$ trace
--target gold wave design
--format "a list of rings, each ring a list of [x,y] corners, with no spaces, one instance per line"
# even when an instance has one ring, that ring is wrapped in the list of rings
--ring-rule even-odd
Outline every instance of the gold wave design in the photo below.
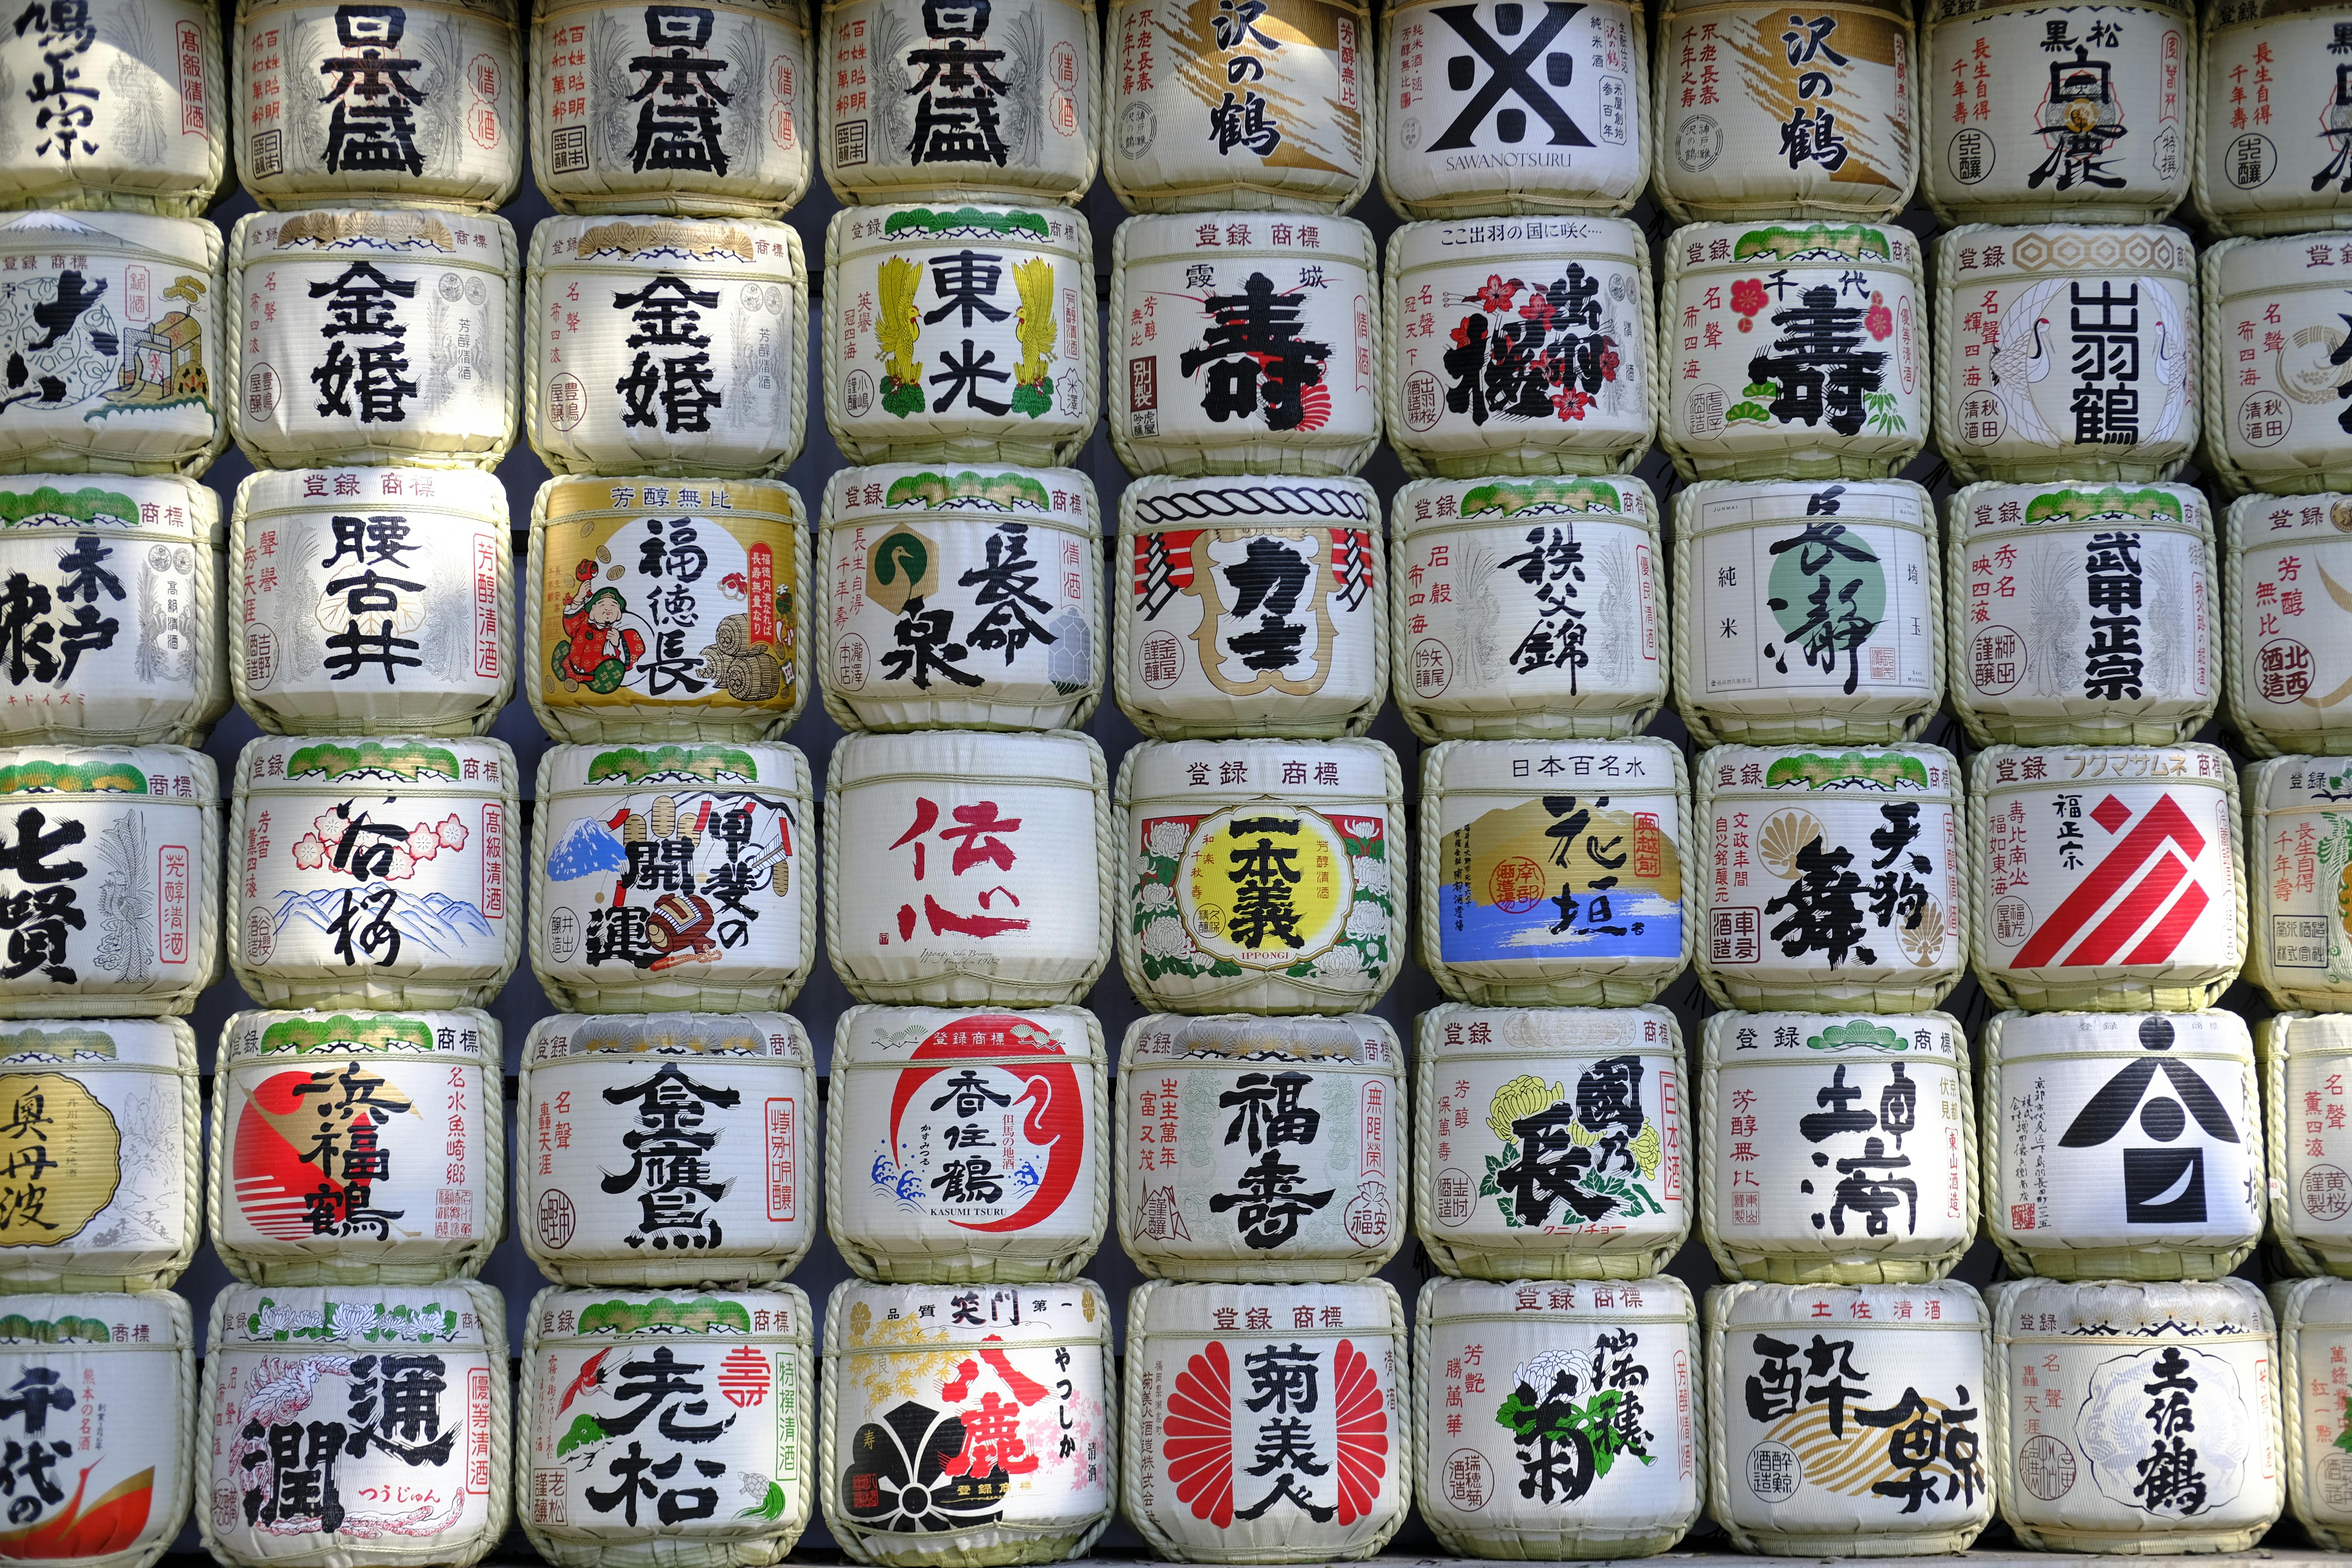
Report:
[[[1818,1404],[1800,1413],[1782,1417],[1767,1429],[1766,1436],[1790,1447],[1800,1458],[1803,1483],[1843,1496],[1866,1496],[1874,1481],[1895,1479],[1904,1472],[1886,1461],[1888,1429],[1860,1425],[1855,1419],[1855,1405],[1848,1403],[1843,1441],[1832,1436],[1829,1406]],[[1946,1403],[1921,1396],[1929,1414],[1939,1416],[1950,1407]],[[1952,1473],[1948,1466],[1940,1462],[1927,1467],[1927,1474],[1949,1478]]]

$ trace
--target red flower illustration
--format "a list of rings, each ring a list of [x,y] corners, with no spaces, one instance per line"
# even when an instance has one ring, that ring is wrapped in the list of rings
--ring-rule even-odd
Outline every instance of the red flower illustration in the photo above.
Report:
[[[1621,361],[1617,351],[1612,348],[1602,351],[1601,363],[1603,380],[1613,382],[1616,378]]]
[[[1885,304],[1883,293],[1874,291],[1871,297],[1871,303],[1864,319],[1865,330],[1874,340],[1883,341],[1891,335],[1894,325],[1891,310]]]
[[[1509,309],[1517,291],[1524,286],[1522,280],[1515,279],[1506,282],[1497,275],[1490,274],[1486,283],[1476,291],[1475,298],[1482,308],[1488,310],[1501,310]]]
[[[1555,394],[1552,400],[1556,412],[1564,420],[1581,420],[1587,409],[1595,400],[1580,387],[1568,387]]]
[[[1540,288],[1530,291],[1528,298],[1519,308],[1518,313],[1522,319],[1534,324],[1540,330],[1549,331],[1551,321],[1558,312],[1558,307],[1549,293]]]
[[[1751,317],[1762,310],[1769,302],[1765,284],[1759,278],[1736,281],[1732,286],[1731,305],[1733,310],[1744,317]],[[1743,321],[1741,328],[1746,329],[1748,323]]]

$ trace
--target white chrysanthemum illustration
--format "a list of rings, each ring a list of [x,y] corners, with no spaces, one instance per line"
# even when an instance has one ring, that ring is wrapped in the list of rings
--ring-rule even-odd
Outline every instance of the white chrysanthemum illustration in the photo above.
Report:
[[[1365,967],[1362,953],[1355,947],[1343,944],[1336,946],[1320,956],[1316,962],[1318,971],[1327,975],[1361,974]]]
[[[1549,1389],[1559,1373],[1565,1372],[1574,1376],[1576,1388],[1580,1392],[1584,1390],[1591,1375],[1591,1358],[1582,1351],[1545,1351],[1514,1369],[1515,1383],[1532,1388],[1539,1397]]]
[[[1161,822],[1151,828],[1146,841],[1148,852],[1154,858],[1173,858],[1181,855],[1188,840],[1188,831],[1182,824],[1174,822]]]
[[[1383,893],[1390,889],[1390,869],[1387,860],[1367,857],[1357,857],[1352,859],[1352,871],[1358,888],[1368,892]]]
[[[1152,920],[1143,927],[1140,937],[1142,949],[1147,955],[1162,959],[1187,959],[1198,956],[1197,951],[1181,921],[1172,916]]]
[[[1390,934],[1391,921],[1386,911],[1377,903],[1365,900],[1352,901],[1346,925],[1346,933],[1352,937],[1384,937]]]
[[[1175,906],[1174,891],[1166,885],[1155,882],[1145,885],[1138,894],[1138,901],[1141,909],[1154,911],[1173,910]]]

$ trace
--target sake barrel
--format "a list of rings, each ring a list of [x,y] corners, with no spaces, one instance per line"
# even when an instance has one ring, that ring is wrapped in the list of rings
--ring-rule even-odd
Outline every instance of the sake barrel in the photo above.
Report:
[[[2203,422],[2208,433],[2207,459],[2221,483],[2233,490],[2309,495],[2352,488],[2352,414],[2339,387],[2352,378],[2334,355],[2347,337],[2341,306],[2352,286],[2352,241],[2322,234],[2297,237],[2230,239],[2210,248],[2201,259]],[[2352,150],[2352,104],[2336,112],[2348,121],[2342,142]]]
[[[1407,724],[1420,739],[1534,737],[1617,738],[1644,730],[1664,698],[1669,666],[1662,645],[1665,599],[1656,501],[1643,480],[1624,476],[1425,480],[1406,484],[1394,496],[1389,516],[1402,581],[1390,594],[1393,695]]]
[[[0,929],[8,932],[5,962],[0,962],[0,1010],[12,1017],[152,1017],[184,1015],[220,973],[221,818],[216,767],[209,756],[179,746],[19,747],[0,751],[0,819],[14,821],[13,841],[0,830]]]
[[[467,5],[431,3],[360,11],[318,0],[240,0],[236,23],[236,114],[242,133],[237,160],[245,188],[265,210],[354,201],[375,205],[431,205],[493,210],[507,205],[520,183],[524,153],[522,63],[516,7],[509,0]]]
[[[1121,0],[1106,14],[1101,168],[1113,193],[1130,213],[1183,213],[1237,208],[1295,215],[1343,213],[1356,205],[1372,184],[1380,141],[1379,90],[1373,79],[1371,11],[1361,0],[1270,0],[1245,16],[1241,6],[1205,16],[1142,0]]]
[[[1952,709],[1976,743],[2168,745],[2199,734],[2216,710],[2221,648],[2212,516],[2203,491],[2188,485],[2060,481],[2033,484],[1977,483],[1952,496],[1948,505],[1948,633]]]
[[[774,1012],[726,1015],[677,1013],[622,1016],[558,1015],[534,1025],[523,1045],[518,1104],[517,1230],[532,1262],[551,1278],[571,1284],[685,1285],[715,1279],[771,1281],[789,1276],[814,1238],[817,1100],[807,1033],[792,1016]]]
[[[1352,219],[1239,211],[1129,219],[1115,234],[1112,259],[1108,367],[1110,440],[1130,474],[1347,475],[1360,470],[1380,443],[1379,376],[1381,331],[1375,245],[1369,229]],[[1346,16],[1328,0],[1272,0],[1286,9]],[[1170,314],[1168,340],[1158,338],[1158,312],[1164,304]]]
[[[1004,195],[1053,204],[1083,204],[1097,169],[1096,95],[1102,79],[1095,10],[1074,0],[826,0],[821,43],[829,61],[824,89],[818,94],[824,177],[842,204],[928,202],[944,205]]]
[[[1100,700],[1105,665],[1098,510],[1093,480],[1076,469],[908,463],[838,469],[825,483],[819,526],[826,600],[815,613],[816,663],[826,714],[845,730],[1085,728]]]
[[[792,487],[765,481],[672,482],[648,475],[625,479],[558,479],[541,485],[533,500],[525,584],[522,658],[526,696],[543,730],[553,739],[576,742],[750,741],[782,735],[799,715],[808,692],[811,554],[806,511]]]
[[[2196,289],[2189,237],[2175,228],[2053,226],[2032,228],[1971,226],[1947,230],[1937,239],[1936,426],[1943,454],[1959,480],[2145,483],[2174,477],[2196,446],[2199,429],[2194,349]],[[2093,5],[2068,14],[2085,16],[2108,8]]]
[[[157,1562],[187,1523],[194,1471],[190,1412],[198,1387],[190,1311],[184,1298],[160,1291],[135,1295],[32,1295],[13,1297],[0,1326],[0,1374],[15,1391],[5,1429],[26,1463],[16,1506],[26,1563],[44,1566],[71,1562],[84,1568],[136,1568]]]
[[[1948,1277],[1975,1241],[1978,1219],[1977,1154],[1967,1039],[1957,1020],[1942,1012],[1901,1016],[1766,1012],[1715,1015],[1704,1026],[1699,1133],[1700,1223],[1704,1238],[1727,1278],[1791,1284],[1915,1284]]]
[[[1708,1292],[1705,1403],[1718,1447],[1708,1473],[1710,1510],[1741,1551],[1783,1556],[1908,1556],[1966,1551],[1992,1519],[1993,1500],[1984,1447],[1992,1338],[1983,1300],[1965,1282],[1801,1285],[1738,1282]],[[1807,1376],[1818,1355],[1822,1370],[1818,1382]]]
[[[1408,474],[1466,478],[1628,470],[1646,458],[1657,423],[1650,347],[1656,335],[1647,244],[1638,225],[1612,218],[1534,217],[1406,225],[1389,242],[1383,288],[1388,309],[1382,370],[1383,422]],[[1423,23],[1391,22],[1391,31]]]
[[[1686,1240],[1691,1223],[1686,1132],[1689,1099],[1679,1026],[1672,1012],[1658,1005],[1622,1008],[1488,1008],[1447,1003],[1420,1016],[1413,1079],[1412,1215],[1415,1232],[1433,1261],[1447,1274],[1484,1279],[1640,1279],[1661,1271]]]
[[[1373,722],[1390,687],[1389,572],[1375,489],[1357,479],[1154,478],[1130,482],[1121,493],[1115,602],[1115,689],[1118,706],[1139,730],[1155,738],[1361,735]]]
[[[200,474],[226,444],[227,431],[206,356],[217,366],[235,351],[221,347],[222,236],[207,221],[122,215],[28,212],[0,218],[0,278],[16,283],[26,304],[0,331],[7,354],[26,366],[26,383],[0,398],[0,471]]]
[[[0,1176],[0,1284],[11,1290],[100,1289],[169,1289],[191,1262],[202,1222],[201,1108],[194,1033],[180,1019],[104,1019],[80,1023],[26,1023],[0,1029],[0,1098],[12,1110],[0,1142],[19,1171]]]
[[[1372,741],[1299,742],[1263,741],[1145,742],[1122,759],[1115,802],[1124,847],[1118,876],[1125,916],[1118,923],[1120,962],[1131,992],[1147,1006],[1185,1013],[1334,1014],[1371,1007],[1393,982],[1405,957],[1407,847],[1401,773],[1392,751]]]
[[[436,1563],[468,1568],[498,1545],[510,1517],[511,1394],[504,1303],[498,1290],[475,1280],[453,1280],[432,1286],[226,1287],[213,1300],[198,1416],[197,1520],[204,1545],[222,1563],[246,1568],[372,1568],[429,1557]],[[324,1447],[325,1436],[340,1435],[341,1453]]]
[[[1694,889],[1696,968],[1702,985],[1719,1006],[1907,1013],[1937,1007],[1960,979],[1971,952],[1972,890],[1962,846],[1965,817],[1959,764],[1942,748],[1916,744],[1829,751],[1720,746],[1703,753],[1696,765],[1698,878]]]
[[[967,1285],[890,1285],[844,1281],[835,1287],[826,1308],[820,1468],[824,1521],[835,1539],[859,1562],[895,1565],[950,1563],[972,1568],[1083,1557],[1110,1521],[1119,1453],[1118,1387],[1108,1299],[1084,1279],[1059,1284],[984,1289]]]
[[[824,349],[826,424],[840,450],[854,462],[1072,464],[1093,436],[1100,412],[1100,330],[1095,306],[1091,231],[1082,214],[1065,207],[962,206],[848,208],[835,214],[826,232]],[[831,11],[896,9],[902,0],[853,0]],[[1039,13],[1076,11],[1059,0],[1023,0]],[[959,7],[928,0],[929,8],[944,18]],[[980,5],[966,0],[964,13],[986,16]]]
[[[2237,778],[2231,759],[2216,746],[2185,743],[2171,747],[1991,748],[1972,756],[1969,791],[1972,963],[1993,1004],[2006,1007],[2189,1010],[2213,1005],[2238,974],[2246,949],[2248,912],[2241,877]]]
[[[2189,194],[2199,110],[2193,9],[2179,0],[2062,7],[2028,0],[1978,5],[1971,0],[1923,0],[1922,51],[1934,100],[1924,110],[1923,195],[1946,225],[1986,219],[2125,224],[2159,221]]]
[[[1385,200],[1398,213],[1415,218],[1487,217],[1501,214],[1622,214],[1638,200],[1649,177],[1647,24],[1642,5],[1602,0],[1554,25],[1549,11],[1528,31],[1527,14],[1489,0],[1468,10],[1418,1],[1391,6],[1383,17],[1381,185]]]
[[[843,1014],[834,1033],[826,1135],[826,1215],[835,1245],[861,1279],[932,1282],[1067,1282],[1097,1253],[1108,1220],[1110,1189],[1106,1099],[1108,1068],[1099,1021],[1080,1007],[1047,1007],[1017,1012],[861,1005]]]
[[[2347,889],[2347,858],[2352,858],[2352,813],[2342,803],[2352,796],[2352,758],[2289,756],[2247,765],[2241,782],[2247,816],[2250,936],[2246,974],[2282,1010],[2307,1007],[2327,1013],[2352,1007],[2352,929],[2343,924],[2352,896]]]
[[[1859,0],[1812,8],[1801,18],[1750,0],[1677,0],[1664,7],[1651,95],[1655,191],[1661,205],[1677,221],[1895,222],[1912,201],[1918,178],[1922,99],[1940,94],[1941,81],[1920,82],[1911,0]]]
[[[548,1287],[529,1309],[520,1396],[524,1449],[516,1484],[530,1494],[520,1521],[536,1552],[559,1568],[753,1568],[780,1562],[796,1542],[812,1515],[816,1376],[810,1304],[801,1289],[781,1283],[765,1289],[729,1288],[672,1293]],[[632,1478],[626,1486],[601,1486],[619,1475]]]
[[[0,733],[25,741],[199,743],[227,702],[221,620],[223,542],[218,497],[212,489],[176,476],[90,478],[80,475],[29,475],[0,481],[0,556],[12,655],[0,668],[9,692],[0,702]]]
[[[2199,214],[2216,234],[2287,234],[2347,226],[2344,197],[2352,194],[2352,93],[2340,81],[2343,27],[2352,21],[2352,9],[2335,0],[2223,0],[2206,11],[2200,51],[2203,121],[2197,139],[2191,189]],[[2314,148],[2307,117],[2315,113],[2320,128]]]
[[[850,735],[834,746],[824,799],[824,921],[828,958],[842,983],[859,1001],[958,1005],[983,1002],[1049,1006],[1083,1000],[1110,959],[1115,862],[1104,756],[1091,736],[1069,731],[1013,735],[931,731],[904,735]]]
[[[537,773],[531,848],[530,966],[551,1001],[570,1010],[611,1012],[783,1008],[795,997],[812,965],[817,904],[814,805],[807,760],[789,744],[559,745],[544,752]]]
[[[1726,741],[1776,744],[1897,742],[1916,738],[1937,713],[1945,690],[1942,576],[1934,500],[1908,479],[1821,484],[1706,480],[1676,493],[1675,647],[1679,652],[1676,705],[1692,734],[1707,744]]]
[[[513,567],[507,499],[502,482],[488,472],[403,467],[255,472],[239,484],[231,526],[229,599],[237,605],[242,656],[229,660],[238,703],[267,733],[324,735],[383,732],[468,735],[486,731],[513,696]]]
[[[1367,1013],[1307,1019],[1232,1014],[1196,1018],[1150,1015],[1130,1026],[1122,1047],[1117,1134],[1120,1245],[1146,1278],[1184,1279],[1353,1280],[1366,1279],[1392,1259],[1404,1238],[1405,1161],[1401,1045],[1388,1023]]]
[[[794,206],[811,184],[814,112],[811,102],[809,18],[791,0],[741,0],[729,5],[647,11],[603,0],[560,1],[535,7],[530,21],[531,70],[542,100],[530,120],[532,174],[540,191],[559,213],[776,216]]]
[[[1129,1301],[1120,1450],[1122,1510],[1149,1546],[1172,1562],[1215,1563],[1318,1563],[1375,1557],[1403,1522],[1411,1500],[1414,1445],[1405,1311],[1386,1280],[1287,1287],[1149,1281]],[[1263,1476],[1250,1473],[1260,1450],[1275,1458]]]
[[[2334,1279],[2274,1280],[2268,1293],[2278,1321],[2280,1342],[2279,1384],[2285,1394],[2283,1415],[2288,1507],[2313,1542],[2326,1550],[2340,1551],[2352,1536],[2352,1458],[2343,1446],[2347,1402],[2352,1400],[2352,1299],[2344,1281]]]
[[[1893,477],[1924,448],[1929,427],[1927,303],[1917,243],[1908,231],[1891,226],[1822,223],[1748,227],[1718,222],[1677,228],[1668,242],[1659,306],[1669,326],[1657,352],[1660,441],[1685,479],[1799,479]]]
[[[100,208],[199,218],[225,182],[227,161],[224,46],[219,9],[187,0],[109,0],[92,11],[83,5],[34,11],[0,49],[0,68],[12,82],[29,81],[6,177],[8,205],[49,209]]]
[[[2122,1552],[2243,1551],[2261,1539],[2282,1512],[2273,1314],[2259,1288],[2240,1279],[2206,1283],[2105,1284],[2023,1279],[1990,1288],[1988,1305],[1994,1325],[1995,1365],[1990,1397],[1992,1485],[2000,1514],[2029,1551]]]
[[[2254,1051],[2262,1080],[2270,1236],[2296,1271],[2311,1275],[2352,1273],[2352,1136],[2347,1136],[2346,1105],[2347,1056],[2352,1056],[2352,1033],[2341,1015],[2291,1012],[2268,1017],[2254,1026]]]
[[[500,740],[409,737],[341,740],[261,737],[247,743],[238,759],[230,836],[241,862],[231,903],[230,967],[248,995],[267,1005],[316,1007],[473,1007],[495,999],[514,968],[522,939],[512,900],[519,780],[512,751]]]
[[[499,1025],[484,1012],[467,1010],[415,1013],[249,1011],[235,1015],[225,1024],[213,1090],[208,1198],[211,1238],[232,1275],[258,1284],[421,1284],[476,1275],[506,1229],[502,1058]]]
[[[525,431],[532,449],[556,474],[660,474],[737,479],[782,471],[799,456],[804,439],[808,286],[799,231],[781,223],[745,218],[583,217],[542,219],[532,230],[524,306],[534,344],[526,356]]]
[[[1673,742],[1648,736],[1617,741],[1448,741],[1423,753],[1416,914],[1422,962],[1449,998],[1493,1005],[1629,1005],[1653,1001],[1687,966],[1692,938],[1685,912],[1690,794],[1682,752]]]
[[[2352,573],[2352,554],[2336,547],[2352,531],[2352,495],[2328,493],[2286,497],[2250,495],[2234,501],[2222,515],[2223,666],[2229,718],[2246,751],[2260,758],[2285,752],[2321,753],[2352,751],[2352,710],[2341,707],[2352,694],[2352,620],[2327,586]],[[2334,566],[2323,581],[2312,574]]]
[[[1430,1281],[1419,1293],[1413,1352],[1413,1486],[1424,1520],[1444,1548],[1465,1556],[1556,1559],[1623,1559],[1669,1552],[1698,1521],[1707,1458],[1696,1391],[1698,1326],[1695,1300],[1682,1280],[1660,1277],[1619,1283],[1516,1283],[1449,1279]],[[1589,1417],[1597,1399],[1606,1414]]]

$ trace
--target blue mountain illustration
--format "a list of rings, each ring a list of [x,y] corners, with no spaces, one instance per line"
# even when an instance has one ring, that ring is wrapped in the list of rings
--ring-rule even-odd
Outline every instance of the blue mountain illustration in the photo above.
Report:
[[[594,818],[583,818],[576,822],[561,842],[553,847],[547,863],[548,875],[552,880],[563,882],[596,875],[616,873],[626,867],[626,851],[617,836]]]
[[[497,933],[473,905],[436,891],[419,896],[397,889],[399,895],[391,913],[392,923],[404,938],[403,957],[407,957],[418,947],[436,955],[447,954],[480,942],[496,940]],[[281,939],[290,924],[301,921],[320,931],[331,946],[334,939],[331,929],[341,911],[344,889],[328,887],[306,894],[291,890],[279,894],[276,918],[276,931]],[[375,919],[374,910],[359,902],[368,889],[354,889],[354,923],[362,925]]]

